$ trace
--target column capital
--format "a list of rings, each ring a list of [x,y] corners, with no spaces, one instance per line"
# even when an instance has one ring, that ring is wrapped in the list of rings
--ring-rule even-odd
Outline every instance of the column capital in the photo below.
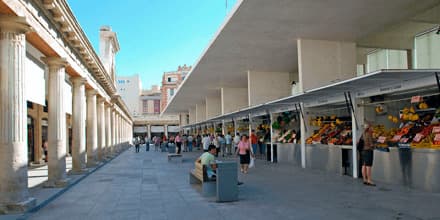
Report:
[[[25,33],[31,31],[31,27],[26,20],[26,18],[25,17],[6,15],[0,15],[0,32],[6,32]]]
[[[89,96],[94,96],[98,94],[96,90],[92,89],[88,89],[87,91],[86,89],[86,94],[89,98]]]
[[[82,85],[86,83],[88,81],[83,77],[78,76],[74,77],[71,77],[70,80],[73,84],[74,86],[77,85]]]
[[[97,98],[97,102],[100,103],[104,103],[105,105],[106,99],[104,97],[100,96],[98,97]]]
[[[54,67],[61,68],[65,67],[69,64],[68,63],[65,58],[57,57],[41,57],[41,60],[50,67]]]

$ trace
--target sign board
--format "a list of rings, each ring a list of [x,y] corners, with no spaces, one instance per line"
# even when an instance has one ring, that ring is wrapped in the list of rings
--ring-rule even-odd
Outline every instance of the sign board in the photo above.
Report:
[[[400,140],[401,139],[401,135],[395,135],[392,139],[393,142],[396,142]]]
[[[424,136],[420,133],[417,133],[415,137],[413,139],[414,142],[420,142]]]
[[[134,126],[133,129],[134,133],[147,133],[147,127],[145,126]]]
[[[180,131],[180,127],[178,126],[168,126],[168,132],[177,133]]]
[[[418,103],[423,101],[423,100],[422,96],[413,96],[411,99],[411,103]]]
[[[379,136],[377,140],[378,143],[385,143],[386,137],[382,136]]]
[[[151,126],[151,132],[154,133],[163,133],[164,131],[164,126]]]

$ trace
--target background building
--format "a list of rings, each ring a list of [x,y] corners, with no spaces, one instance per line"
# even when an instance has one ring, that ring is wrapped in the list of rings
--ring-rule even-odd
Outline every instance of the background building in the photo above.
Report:
[[[140,97],[142,89],[142,84],[139,75],[134,75],[132,76],[118,76],[117,79],[117,88],[118,92],[123,100],[124,100],[129,109],[130,113],[134,116],[141,114],[142,114],[142,110],[140,107],[139,97]]]
[[[163,110],[164,109],[175,93],[177,89],[185,78],[186,75],[188,74],[192,67],[185,64],[184,66],[179,66],[177,70],[177,71],[164,72],[162,79],[162,89],[161,87],[162,95],[162,102],[161,106]]]

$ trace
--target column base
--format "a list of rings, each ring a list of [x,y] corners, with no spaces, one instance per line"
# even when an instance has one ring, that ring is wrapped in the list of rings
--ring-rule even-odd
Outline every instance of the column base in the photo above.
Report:
[[[43,186],[45,188],[62,188],[68,185],[69,185],[70,179],[68,178],[65,179],[53,181],[49,181],[49,180],[44,183]]]
[[[43,160],[41,160],[37,162],[31,162],[29,166],[32,167],[39,167],[47,165],[47,163]]]
[[[24,201],[23,202],[6,204],[0,204],[0,214],[10,214],[23,213],[32,208],[36,206],[37,202],[36,203],[36,199],[31,197]]]
[[[71,175],[79,175],[83,174],[88,173],[89,170],[85,168],[84,168],[77,170],[73,170],[73,169],[67,172],[69,173],[66,174]]]
[[[93,161],[89,162],[86,163],[86,168],[92,168],[97,166],[99,164],[97,162]]]

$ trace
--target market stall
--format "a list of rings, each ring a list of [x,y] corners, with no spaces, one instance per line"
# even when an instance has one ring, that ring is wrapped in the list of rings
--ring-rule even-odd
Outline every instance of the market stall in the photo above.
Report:
[[[376,147],[374,154],[375,159],[373,169],[373,179],[379,181],[395,184],[402,184],[409,187],[413,187],[436,192],[440,192],[440,157],[440,88],[429,86],[416,89],[409,90],[402,92],[385,94],[377,96],[370,97],[364,100],[365,104],[365,117],[367,121],[371,122],[374,129],[373,134]]]
[[[276,149],[277,154],[276,161],[282,163],[291,163],[300,166],[301,164],[301,147],[299,143],[300,141],[300,125],[298,111],[287,111],[279,113],[272,113],[273,120],[272,124],[274,148]]]

